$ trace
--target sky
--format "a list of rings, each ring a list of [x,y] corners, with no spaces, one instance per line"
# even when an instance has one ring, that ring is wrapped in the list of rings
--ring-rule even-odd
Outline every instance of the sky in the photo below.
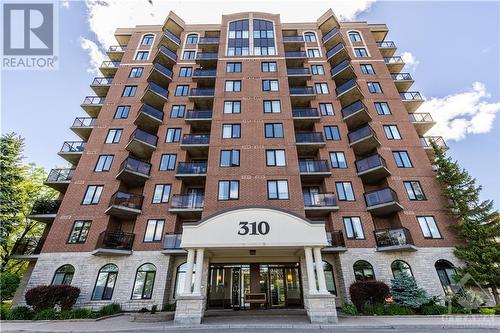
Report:
[[[431,113],[437,124],[429,134],[444,136],[449,147],[449,155],[472,174],[483,187],[482,198],[495,200],[495,207],[500,208],[500,82],[500,2],[458,1],[429,2],[383,1],[361,0],[345,2],[336,1],[276,0],[264,2],[256,1],[176,1],[140,0],[132,1],[114,0],[88,1],[61,1],[59,5],[59,28],[57,32],[59,45],[59,69],[52,71],[1,71],[1,133],[15,132],[26,138],[25,162],[33,162],[48,169],[67,165],[57,154],[64,140],[79,140],[69,129],[75,117],[87,116],[79,106],[85,96],[93,94],[88,84],[97,75],[95,68],[105,57],[102,50],[115,43],[113,35],[115,28],[133,26],[137,24],[161,24],[169,10],[173,10],[188,23],[219,23],[221,14],[243,11],[261,11],[281,14],[283,22],[314,21],[330,7],[342,19],[364,20],[373,23],[386,23],[390,30],[386,40],[393,40],[398,48],[396,55],[402,55],[407,65],[404,71],[410,72],[416,81],[411,90],[419,90],[427,100],[418,111]]]

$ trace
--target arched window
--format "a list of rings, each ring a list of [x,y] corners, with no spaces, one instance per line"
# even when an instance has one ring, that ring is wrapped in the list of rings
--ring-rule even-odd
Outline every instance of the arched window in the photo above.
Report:
[[[102,267],[99,271],[94,289],[92,296],[92,300],[111,300],[117,277],[118,273],[118,267],[113,264],[107,264]]]
[[[375,280],[375,276],[372,265],[368,262],[363,260],[359,260],[354,263],[353,268],[356,281],[358,281]]]
[[[399,274],[405,274],[409,276],[413,276],[411,268],[409,264],[404,261],[400,260],[396,260],[392,262],[391,267],[392,272],[394,277],[395,277]]]
[[[331,264],[325,261],[323,261],[323,268],[325,276],[327,290],[332,294],[336,295],[336,289],[333,268]]]
[[[316,34],[312,32],[307,32],[305,33],[304,34],[304,40],[307,42],[315,42],[317,41],[316,36]]]
[[[186,40],[186,44],[197,44],[198,42],[198,35],[196,34],[189,34],[188,36],[187,34]]]
[[[69,285],[71,284],[75,269],[72,265],[67,264],[58,268],[55,273],[51,284],[54,285]]]
[[[153,43],[154,39],[154,35],[152,34],[147,34],[143,36],[141,44],[144,45],[151,45]]]
[[[183,293],[184,289],[185,280],[187,267],[187,263],[183,263],[177,267],[176,277],[175,286],[175,292],[174,297],[175,297]],[[193,273],[195,273],[195,264],[193,267]]]
[[[351,42],[361,42],[362,40],[360,33],[356,31],[352,31],[348,33],[349,38]]]
[[[132,293],[132,299],[152,299],[152,294],[156,272],[156,268],[153,264],[147,263],[139,267],[136,274],[134,285]]]
[[[436,261],[435,266],[438,276],[443,287],[445,291],[451,291],[451,287],[456,284],[455,279],[454,281],[453,276],[457,274],[457,272],[453,264],[446,260],[441,259]]]

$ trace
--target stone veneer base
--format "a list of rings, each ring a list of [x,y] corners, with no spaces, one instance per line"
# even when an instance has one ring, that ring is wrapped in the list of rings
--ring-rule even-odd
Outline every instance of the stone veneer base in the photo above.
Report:
[[[196,325],[201,324],[202,319],[204,315],[205,307],[204,308],[205,301],[205,297],[200,295],[182,295],[177,297],[176,308],[174,319],[174,324],[185,325]]]
[[[304,296],[304,302],[310,322],[316,324],[338,323],[337,313],[335,302],[335,296],[328,294],[309,294]]]

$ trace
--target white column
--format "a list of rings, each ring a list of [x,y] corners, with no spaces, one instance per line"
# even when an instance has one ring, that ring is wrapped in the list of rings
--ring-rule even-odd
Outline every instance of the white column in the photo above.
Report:
[[[305,251],[306,267],[308,281],[309,293],[312,294],[317,293],[316,283],[315,278],[314,271],[314,267],[312,251],[311,247],[305,247],[304,250]]]
[[[317,247],[316,246],[313,250],[317,277],[318,279],[319,293],[326,294],[328,294],[328,290],[327,290],[324,272],[321,252],[321,248]]]
[[[187,265],[184,284],[184,289],[183,294],[191,294],[192,281],[193,271],[194,258],[195,254],[195,250],[193,249],[188,249],[187,258]]]
[[[201,287],[203,270],[204,250],[205,249],[197,249],[196,254],[196,263],[195,278],[193,294],[200,295],[201,293]]]

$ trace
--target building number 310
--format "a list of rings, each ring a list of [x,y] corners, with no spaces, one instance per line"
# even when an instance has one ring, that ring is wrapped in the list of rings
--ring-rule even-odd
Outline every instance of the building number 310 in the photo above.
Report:
[[[270,229],[269,223],[264,221],[260,221],[262,222],[240,222],[239,224],[240,228],[238,232],[238,235],[265,235],[269,233]]]

